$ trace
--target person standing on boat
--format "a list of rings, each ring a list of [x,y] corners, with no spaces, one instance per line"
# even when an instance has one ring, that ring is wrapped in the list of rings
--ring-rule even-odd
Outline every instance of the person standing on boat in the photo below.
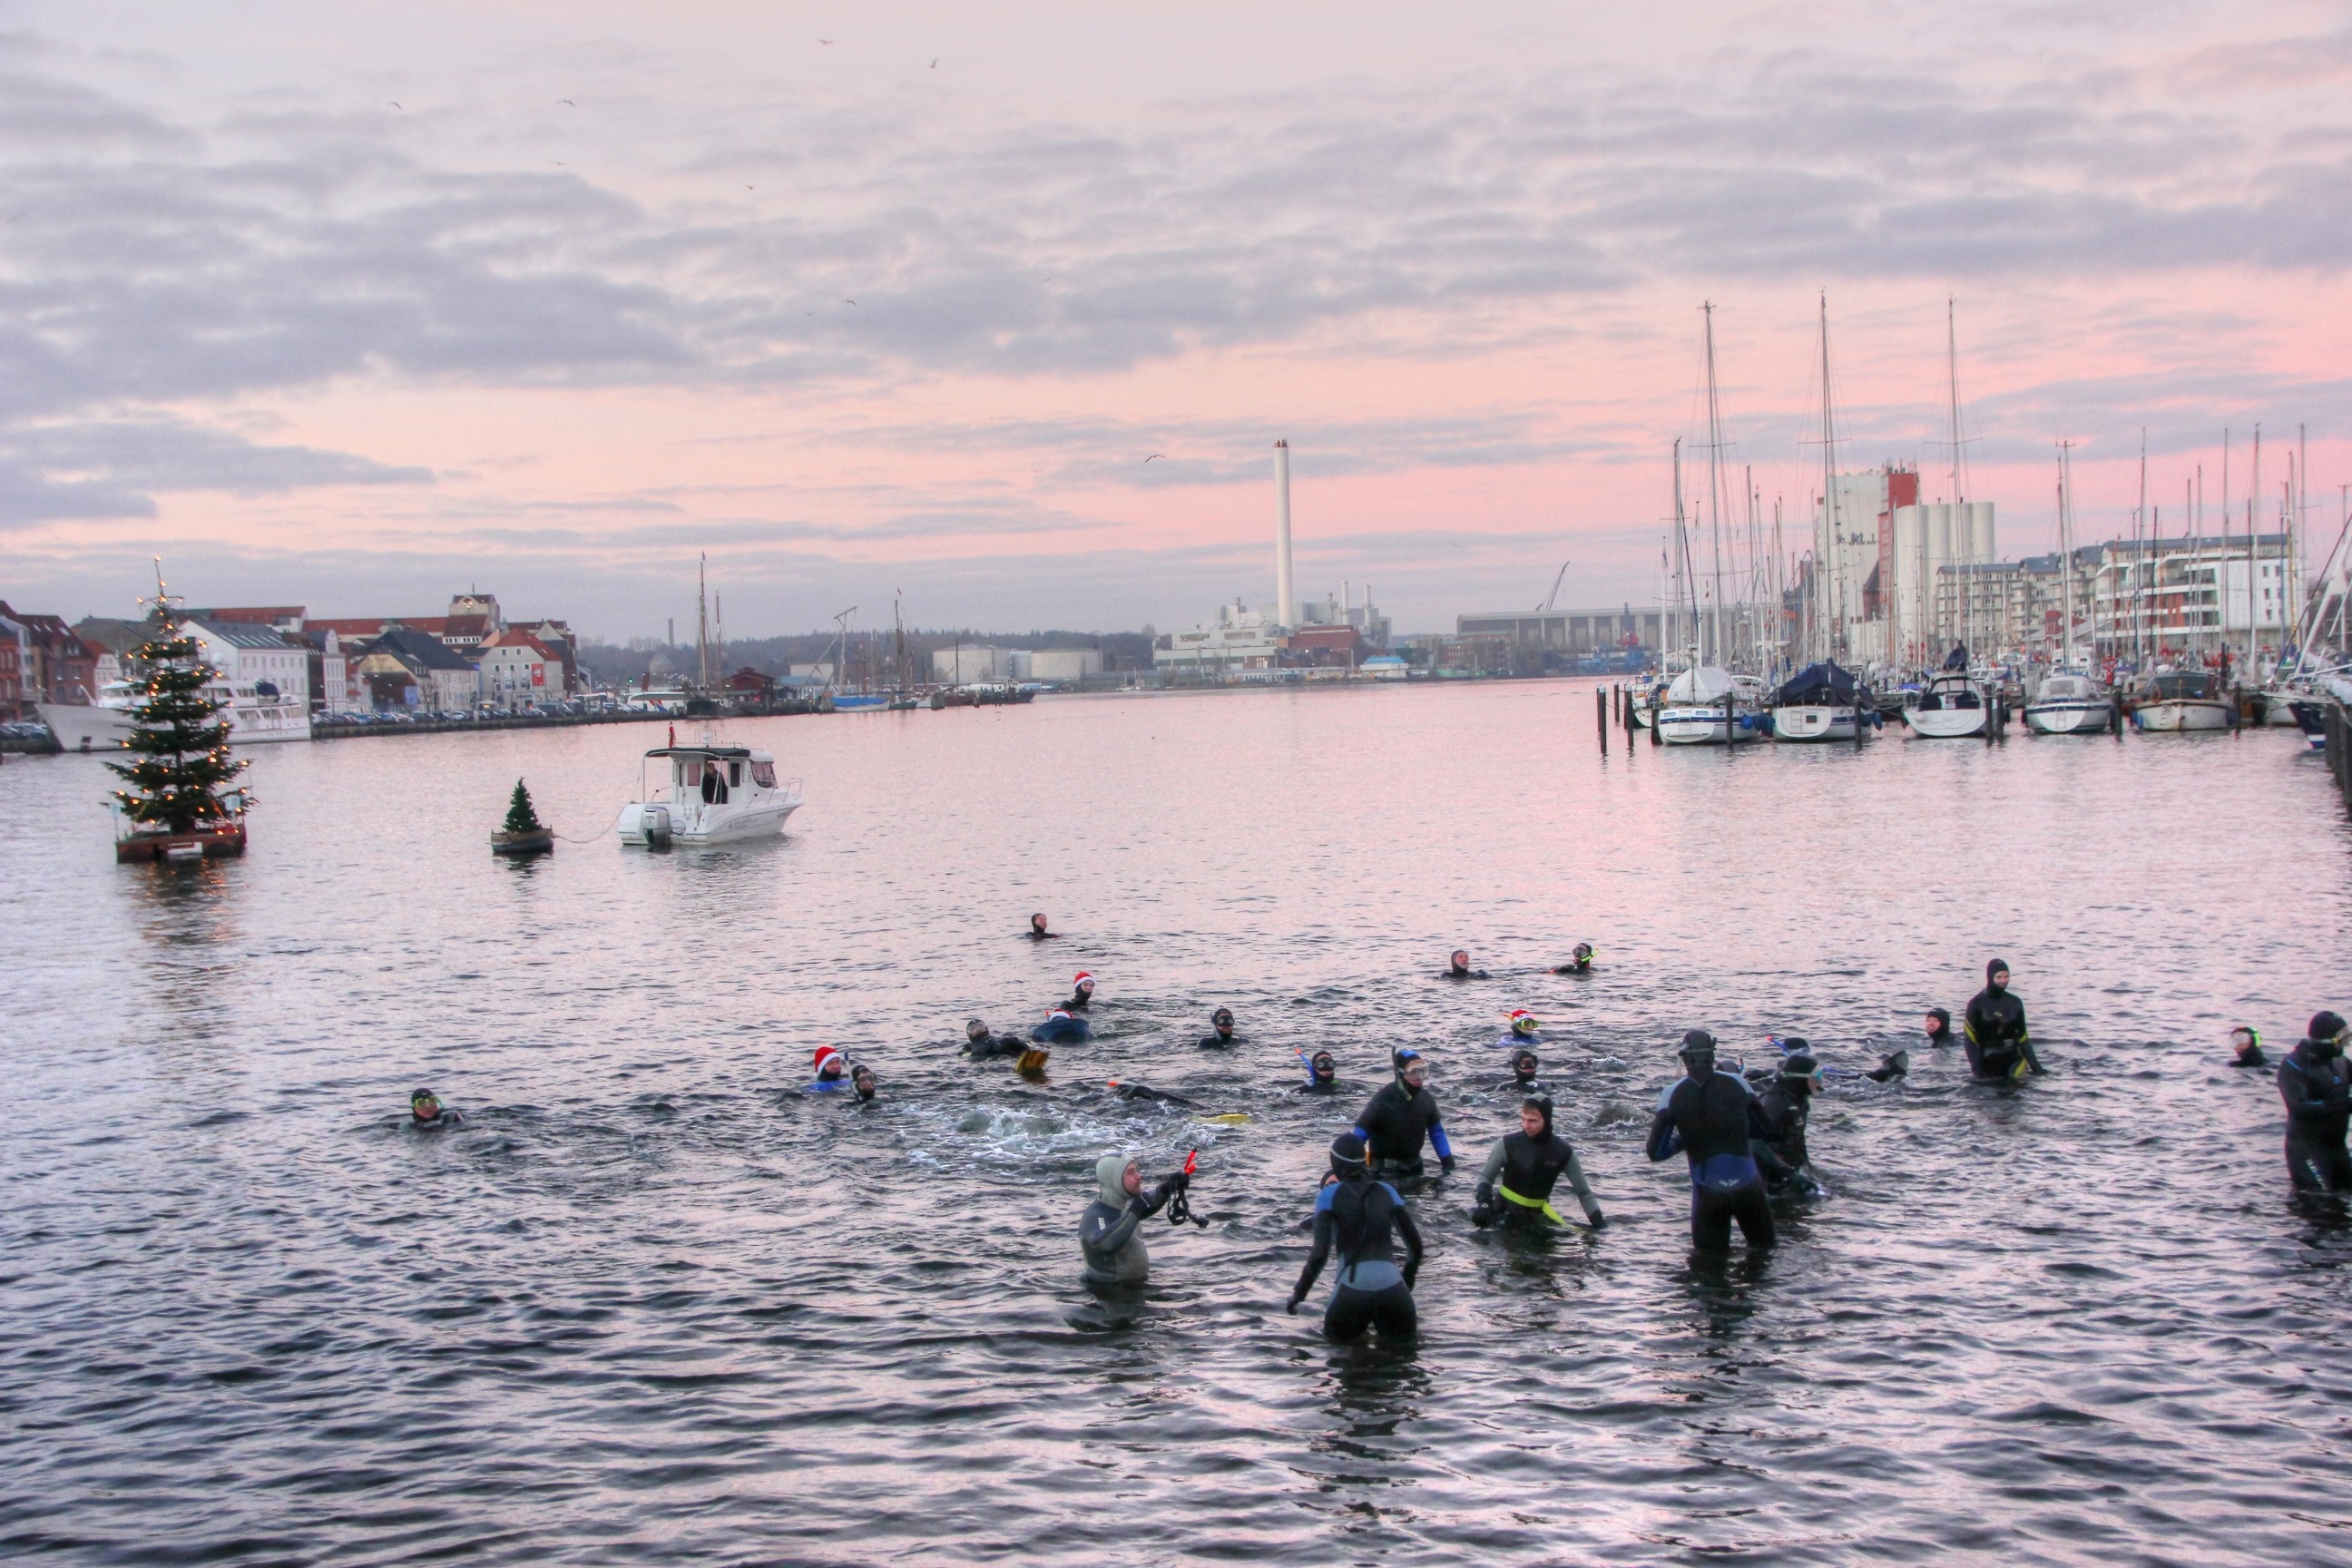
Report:
[[[1030,928],[1026,934],[1027,938],[1033,941],[1059,940],[1061,934],[1048,930],[1047,915],[1038,911],[1031,916]]]
[[[1367,1145],[1373,1175],[1384,1181],[1417,1179],[1425,1172],[1421,1152],[1424,1139],[1440,1158],[1443,1173],[1452,1174],[1455,1163],[1435,1099],[1426,1087],[1430,1065],[1419,1052],[1406,1047],[1392,1053],[1393,1081],[1377,1091],[1359,1116],[1352,1132]]]
[[[1467,950],[1456,949],[1450,954],[1448,968],[1441,977],[1454,980],[1484,980],[1492,978],[1486,971],[1472,969]]]
[[[1717,1045],[1707,1031],[1687,1031],[1678,1053],[1686,1076],[1662,1092],[1646,1142],[1646,1156],[1655,1163],[1681,1152],[1687,1160],[1692,1185],[1691,1226],[1694,1247],[1706,1250],[1727,1250],[1732,1223],[1737,1222],[1751,1249],[1774,1245],[1777,1235],[1763,1178],[1751,1149],[1751,1141],[1765,1132],[1755,1113],[1755,1099],[1739,1075],[1716,1071]]]
[[[2044,1070],[2032,1048],[2023,1004],[2008,989],[2011,972],[2006,961],[1998,958],[1987,963],[1987,985],[1969,1003],[1965,1016],[1965,1044],[1973,1074],[1979,1079],[2016,1081],[2030,1073],[2040,1076]]]
[[[2297,1191],[2342,1192],[2352,1188],[2352,1156],[2347,1149],[2347,1122],[2352,1122],[2352,1077],[2345,1057],[2346,1021],[2333,1011],[2323,1011],[2311,1018],[2306,1035],[2279,1064],[2277,1081],[2286,1111],[2285,1152],[2293,1185]]]
[[[1082,1215],[1079,1232],[1085,1281],[1097,1287],[1137,1287],[1149,1280],[1149,1253],[1139,1232],[1141,1222],[1160,1211],[1171,1198],[1189,1186],[1189,1178],[1181,1173],[1171,1175],[1147,1194],[1138,1162],[1114,1153],[1098,1159],[1096,1169],[1099,1193]]]
[[[1549,1202],[1559,1179],[1565,1174],[1592,1229],[1605,1227],[1606,1220],[1570,1142],[1554,1131],[1554,1103],[1548,1095],[1531,1094],[1521,1102],[1519,1129],[1498,1140],[1483,1166],[1471,1218],[1480,1229],[1497,1223],[1510,1228],[1546,1230],[1562,1227],[1570,1223]]]

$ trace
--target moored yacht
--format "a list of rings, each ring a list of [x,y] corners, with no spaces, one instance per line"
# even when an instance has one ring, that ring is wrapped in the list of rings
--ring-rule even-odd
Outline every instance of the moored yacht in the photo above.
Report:
[[[667,773],[667,784],[641,776],[639,799],[623,807],[614,827],[622,843],[656,847],[712,845],[781,835],[790,815],[803,804],[799,779],[778,781],[773,756],[767,752],[716,743],[706,737],[700,744],[656,747],[644,754],[647,763],[661,758]]]
[[[141,690],[131,682],[117,680],[102,684],[94,700],[87,704],[36,703],[40,717],[63,749],[69,752],[110,752],[121,749],[129,741]],[[267,681],[233,687],[227,682],[211,682],[202,689],[205,697],[225,704],[224,715],[231,724],[231,746],[311,739],[310,718],[304,698],[281,694],[274,685]]]
[[[2150,733],[2223,731],[2232,726],[2231,706],[2214,674],[2200,671],[2168,671],[2150,674],[2136,691],[2132,720],[2135,729]]]
[[[1906,721],[1914,735],[1923,738],[1969,738],[1985,736],[1991,710],[1984,688],[1962,669],[1948,669],[1937,672],[1906,710]]]
[[[2105,687],[2089,676],[2058,671],[2046,676],[2022,710],[2027,731],[2043,734],[2084,734],[2102,732],[2111,728],[2116,711],[2114,699]]]
[[[1875,711],[1853,675],[1832,661],[1806,667],[1776,689],[1769,700],[1774,741],[1798,742],[1853,740],[1874,721]]]
[[[1752,703],[1746,700],[1735,678],[1722,668],[1708,664],[1684,672],[1674,679],[1654,718],[1660,742],[1669,745],[1718,745],[1755,740],[1759,733]]]

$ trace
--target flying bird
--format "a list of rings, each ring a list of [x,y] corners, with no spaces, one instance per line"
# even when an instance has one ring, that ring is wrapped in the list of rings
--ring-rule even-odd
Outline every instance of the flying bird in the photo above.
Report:
[[[1164,458],[1165,454],[1154,453],[1143,460],[1146,464],[1153,460],[1158,460]]]
[[[829,39],[819,38],[817,41],[822,45],[829,47],[834,41]]]
[[[935,70],[938,67],[939,61],[939,58],[934,58],[928,68]]]
[[[396,110],[404,111],[400,103],[394,100],[387,100],[388,106],[393,108]]]
[[[551,166],[560,167],[567,167],[567,164],[560,161],[551,161]]]
[[[569,107],[576,107],[572,100],[566,99],[562,99],[558,100],[560,104]]]
[[[857,303],[854,299],[845,299],[843,303],[855,307]]]

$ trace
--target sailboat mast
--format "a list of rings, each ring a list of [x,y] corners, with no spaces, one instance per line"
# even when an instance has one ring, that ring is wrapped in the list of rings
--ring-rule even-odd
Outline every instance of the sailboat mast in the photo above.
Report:
[[[2132,597],[2134,664],[2136,670],[2144,660],[2142,598],[2137,590],[2141,564],[2147,555],[2152,541],[2149,536],[2147,510],[2147,432],[2143,426],[2139,470],[2139,498],[2135,520],[2136,547],[2132,575],[2135,592]]]
[[[2061,440],[2058,489],[2058,524],[2060,560],[2059,564],[2062,585],[2063,668],[2071,671],[2074,662],[2074,567],[2069,513],[2071,499],[2069,478],[2071,442]]]
[[[2247,500],[2248,551],[2248,597],[2249,619],[2245,674],[2248,680],[2258,679],[2259,571],[2257,499],[2261,492],[2261,427],[2258,422],[2253,432],[2252,474]]]
[[[1723,618],[1724,604],[1720,462],[1722,440],[1714,343],[1712,336],[1712,303],[1708,300],[1703,306],[1709,442],[1709,516],[1713,564],[1712,585],[1712,652],[1707,663],[1727,662]]]
[[[1834,471],[1834,443],[1829,333],[1825,289],[1820,295],[1820,329],[1823,483],[1823,516],[1834,605],[1832,624],[1822,626],[1822,647],[1815,658],[1827,658],[1836,650],[1831,646],[1837,632],[1843,629],[1844,615],[1843,553],[1838,528]]]
[[[1951,532],[1955,539],[1961,525],[1959,510],[1966,501],[1963,470],[1963,447],[1957,384],[1956,298],[1948,294],[1948,384],[1951,502],[1955,510]],[[1972,602],[1973,574],[1963,572],[1959,578],[1963,608]],[[1923,583],[1923,590],[1932,597],[1934,585]],[[1974,641],[1974,627],[1969,626],[1969,640]],[[1923,528],[1923,550],[1927,531]],[[1973,557],[1972,542],[1969,552]],[[1943,627],[1938,626],[1939,640]]]
[[[709,630],[707,563],[707,553],[698,557],[698,663],[699,689],[707,694],[709,684]]]

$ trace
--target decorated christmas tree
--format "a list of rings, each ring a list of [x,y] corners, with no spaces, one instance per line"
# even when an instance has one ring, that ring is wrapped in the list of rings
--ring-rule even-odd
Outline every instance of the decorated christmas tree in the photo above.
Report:
[[[221,714],[227,702],[205,695],[204,689],[220,675],[204,661],[199,644],[175,623],[160,595],[153,633],[130,658],[145,673],[126,748],[137,760],[107,765],[132,787],[114,793],[124,815],[146,831],[182,834],[229,818],[219,792],[247,765],[230,754],[230,723]]]
[[[518,778],[501,831],[509,834],[538,834],[545,831],[544,826],[536,816],[532,801],[523,781]]]

